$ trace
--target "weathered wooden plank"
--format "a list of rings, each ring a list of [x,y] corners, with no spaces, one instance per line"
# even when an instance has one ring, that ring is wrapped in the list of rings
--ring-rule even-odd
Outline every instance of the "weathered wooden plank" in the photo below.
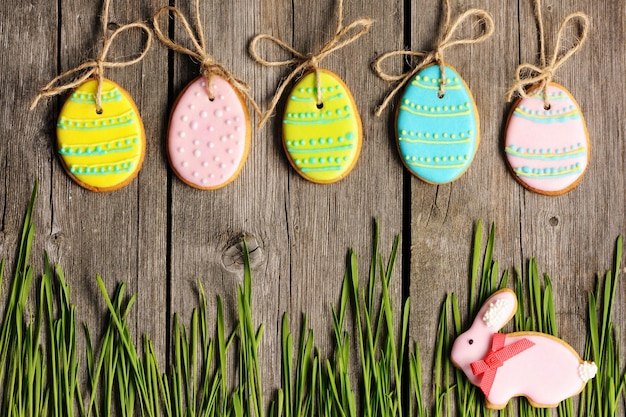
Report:
[[[617,112],[621,102],[619,69],[623,64],[621,55],[608,58],[603,51],[620,49],[623,31],[611,36],[600,27],[623,27],[622,23],[614,19],[623,12],[618,5],[592,5],[587,2],[544,3],[544,19],[549,53],[554,49],[557,27],[566,15],[579,9],[586,10],[593,21],[588,43],[557,72],[556,81],[566,86],[578,99],[586,118],[592,142],[592,163],[578,188],[563,196],[547,197],[531,193],[516,183],[506,167],[503,150],[503,132],[510,105],[504,102],[504,93],[510,84],[517,63],[538,61],[537,31],[532,2],[520,1],[519,5],[506,3],[490,10],[496,23],[496,37],[485,44],[451,51],[447,59],[461,71],[473,92],[481,114],[482,141],[476,160],[465,176],[448,187],[431,187],[415,181],[412,188],[413,209],[412,232],[414,236],[411,267],[413,275],[428,276],[428,280],[414,281],[411,291],[413,299],[422,299],[413,330],[418,340],[428,340],[424,350],[427,362],[432,356],[437,310],[445,292],[459,292],[462,310],[465,306],[472,225],[478,218],[498,224],[495,255],[503,267],[522,266],[524,271],[529,257],[536,257],[541,271],[548,272],[554,284],[557,316],[562,336],[579,351],[583,350],[585,333],[579,331],[586,325],[587,291],[593,288],[594,273],[610,268],[615,238],[623,229],[622,176],[623,155],[621,126]],[[594,82],[600,76],[606,84],[615,86],[616,95],[603,93]],[[421,9],[418,17],[428,22],[436,19]],[[429,25],[423,25],[423,31],[430,33]],[[446,285],[436,285],[440,278]],[[624,314],[618,310],[618,321]],[[607,140],[606,135],[619,138]],[[571,46],[571,39],[563,44]]]
[[[544,2],[543,12],[548,56],[554,51],[558,27],[567,15],[580,10],[588,14],[591,20],[590,32],[586,44],[557,71],[555,80],[570,90],[580,105],[585,118],[591,141],[591,162],[586,174],[579,186],[568,194],[555,198],[548,198],[524,192],[520,205],[522,220],[521,239],[524,258],[535,256],[541,268],[549,274],[557,290],[556,307],[562,333],[578,350],[584,345],[584,333],[580,332],[586,321],[587,291],[594,288],[594,273],[609,268],[616,236],[623,232],[624,210],[622,192],[624,188],[623,175],[614,175],[623,172],[622,124],[619,115],[623,94],[623,54],[612,55],[605,52],[623,50],[624,32],[605,29],[624,25],[618,17],[624,13],[624,4],[598,4],[581,1],[569,1],[557,3]],[[521,56],[524,61],[537,59],[538,47],[532,5],[522,1],[520,10],[521,32]],[[579,30],[570,31],[562,44],[565,48],[573,46],[573,38]],[[605,88],[611,85],[609,94]]]
[[[466,312],[473,233],[479,218],[485,222],[483,235],[486,242],[489,223],[496,222],[497,228],[495,254],[503,268],[521,264],[519,238],[521,189],[509,173],[504,160],[502,132],[508,107],[504,97],[518,60],[518,27],[516,2],[499,3],[497,7],[488,7],[484,4],[451,1],[451,21],[470,8],[483,8],[492,15],[495,26],[494,36],[479,44],[455,46],[445,51],[445,60],[456,69],[464,79],[473,95],[480,117],[480,143],[474,161],[462,177],[449,184],[438,186],[427,184],[416,178],[411,178],[411,296],[414,304],[411,334],[419,342],[424,361],[424,371],[427,376],[431,373],[439,311],[446,294],[453,292],[457,294],[461,310]],[[434,6],[416,5],[412,8],[412,50],[431,50],[437,40],[440,26],[444,19],[441,5]],[[464,25],[460,28],[459,37],[477,33],[477,26]]]
[[[359,260],[361,284],[366,282],[371,254],[374,217],[381,218],[381,252],[388,256],[395,235],[402,230],[402,170],[394,154],[395,146],[389,138],[389,128],[386,117],[375,118],[373,112],[386,86],[371,70],[370,63],[379,53],[403,47],[403,2],[370,2],[366,4],[345,0],[343,25],[347,25],[362,16],[376,20],[370,32],[322,61],[319,67],[331,69],[344,80],[353,93],[363,122],[364,139],[359,161],[353,171],[341,181],[330,185],[317,185],[304,180],[291,167],[281,170],[281,175],[288,176],[287,221],[289,232],[291,275],[280,285],[289,285],[282,290],[288,295],[283,307],[296,316],[302,311],[308,314],[322,352],[330,353],[333,345],[330,330],[330,306],[338,302],[345,265],[344,261],[348,246],[354,248]],[[295,2],[293,44],[296,49],[311,54],[329,39],[335,29],[337,1]],[[392,290],[395,307],[400,308],[402,296],[401,273],[402,257],[397,260]],[[279,121],[275,120],[273,126],[274,137],[280,138]]]
[[[164,51],[151,51],[146,60],[130,67],[107,70],[104,76],[115,81],[125,88],[134,99],[143,119],[147,136],[146,155],[140,176],[123,189],[108,193],[95,193],[82,189],[69,179],[57,159],[53,165],[53,186],[50,200],[54,214],[52,227],[55,234],[63,237],[53,259],[63,264],[78,307],[78,315],[90,325],[95,336],[100,328],[106,307],[96,286],[95,275],[100,273],[111,293],[119,281],[127,282],[128,294],[138,294],[138,302],[128,320],[137,342],[145,332],[151,336],[158,352],[165,352],[166,293],[164,284],[166,279],[165,249],[166,233],[166,175],[165,164],[160,154],[160,138],[162,134],[164,110],[160,103],[165,102],[166,92],[158,87],[165,84],[167,77],[167,63]],[[100,19],[103,3],[66,1],[61,3],[61,39],[60,70],[64,71],[96,57],[102,48]],[[108,60],[123,60],[140,53],[147,37],[138,30],[122,33],[111,48]],[[158,2],[154,1],[139,8],[129,8],[114,1],[110,5],[109,32],[127,23],[142,19],[154,10]],[[52,133],[47,139],[54,141],[56,136]]]
[[[31,259],[37,271],[41,271],[43,248],[53,251],[55,236],[51,229],[52,216],[49,198],[52,181],[51,174],[54,160],[53,151],[54,147],[50,134],[54,131],[55,121],[49,112],[55,109],[54,102],[42,103],[36,111],[29,112],[30,105],[42,83],[56,73],[57,33],[57,9],[43,2],[32,2],[3,7],[0,19],[1,47],[0,62],[5,71],[0,81],[2,89],[1,110],[2,114],[0,156],[1,207],[2,213],[0,252],[7,262],[4,276],[9,276],[13,270],[13,260],[21,235],[22,222],[29,196],[35,182],[39,180],[39,196],[35,221],[38,238]],[[9,280],[2,282],[2,294],[7,294]],[[50,27],[49,31],[36,31],[32,28]]]
[[[278,286],[282,276],[289,273],[289,261],[283,256],[289,252],[285,220],[286,179],[280,175],[283,165],[276,142],[268,129],[255,129],[257,118],[253,116],[252,144],[247,162],[236,180],[222,189],[211,191],[200,191],[186,185],[173,175],[171,181],[171,267],[172,311],[178,311],[188,318],[191,308],[197,305],[196,280],[201,280],[207,292],[209,306],[210,322],[215,323],[216,296],[223,297],[228,329],[232,326],[237,309],[236,287],[242,283],[243,269],[241,253],[234,247],[244,235],[253,249],[259,247],[254,253],[253,283],[255,323],[268,325],[262,344],[261,358],[272,366],[263,369],[268,379],[263,381],[265,387],[276,387],[280,377],[278,372],[279,346],[275,324],[279,322],[280,295]],[[252,61],[247,53],[247,44],[256,33],[268,27],[267,18],[271,22],[270,27],[289,28],[290,15],[274,14],[277,5],[257,2],[235,1],[210,4],[203,2],[200,9],[209,53],[220,63],[251,85],[253,95],[259,99],[278,82],[278,74],[272,74]],[[199,72],[199,65],[178,54],[174,58],[174,78],[172,84],[174,98]],[[193,6],[187,2],[179,2],[178,7],[190,20]],[[178,25],[175,34],[177,41],[184,39]]]

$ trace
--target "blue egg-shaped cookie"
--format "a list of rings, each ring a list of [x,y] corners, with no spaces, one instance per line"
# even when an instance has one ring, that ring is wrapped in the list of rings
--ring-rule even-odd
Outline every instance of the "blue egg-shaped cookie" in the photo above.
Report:
[[[431,65],[418,72],[407,85],[398,108],[396,126],[398,148],[403,162],[412,174],[426,182],[434,184],[444,184],[456,180],[467,170],[473,159],[479,144],[479,116],[471,92],[456,70],[445,64],[445,94],[439,98],[441,73],[439,65]]]

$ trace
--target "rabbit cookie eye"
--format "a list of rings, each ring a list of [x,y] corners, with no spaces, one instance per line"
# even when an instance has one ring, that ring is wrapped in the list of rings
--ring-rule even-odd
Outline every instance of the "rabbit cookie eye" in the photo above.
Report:
[[[474,340],[473,339],[469,339],[468,343],[470,344],[468,345],[472,345],[474,342]]]

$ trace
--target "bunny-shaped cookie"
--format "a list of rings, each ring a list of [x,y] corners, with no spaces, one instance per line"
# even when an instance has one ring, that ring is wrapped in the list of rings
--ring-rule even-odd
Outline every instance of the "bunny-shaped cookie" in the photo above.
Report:
[[[480,387],[485,395],[487,407],[493,409],[503,409],[512,397],[525,396],[534,407],[556,407],[558,403],[581,392],[587,381],[595,376],[597,369],[595,363],[583,361],[570,345],[552,335],[536,332],[520,332],[507,334],[497,333],[514,315],[517,309],[517,299],[515,293],[509,289],[503,289],[493,294],[480,309],[470,329],[456,338],[452,348],[451,357],[453,363],[464,372],[471,383]]]

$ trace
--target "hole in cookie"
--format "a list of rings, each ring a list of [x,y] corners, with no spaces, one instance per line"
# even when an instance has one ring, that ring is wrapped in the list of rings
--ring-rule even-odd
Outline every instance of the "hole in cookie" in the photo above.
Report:
[[[317,109],[323,109],[324,105],[323,102],[321,103],[316,104]]]
[[[445,93],[444,93],[440,91],[439,91],[437,95],[439,99],[443,99],[445,97]]]
[[[103,109],[99,108],[101,109],[96,109],[96,114],[101,115],[103,114]]]
[[[468,341],[469,345],[472,345],[474,343],[473,339],[471,339]]]
[[[548,105],[544,105],[544,110],[546,110],[546,111],[551,109],[551,105],[549,103]]]

